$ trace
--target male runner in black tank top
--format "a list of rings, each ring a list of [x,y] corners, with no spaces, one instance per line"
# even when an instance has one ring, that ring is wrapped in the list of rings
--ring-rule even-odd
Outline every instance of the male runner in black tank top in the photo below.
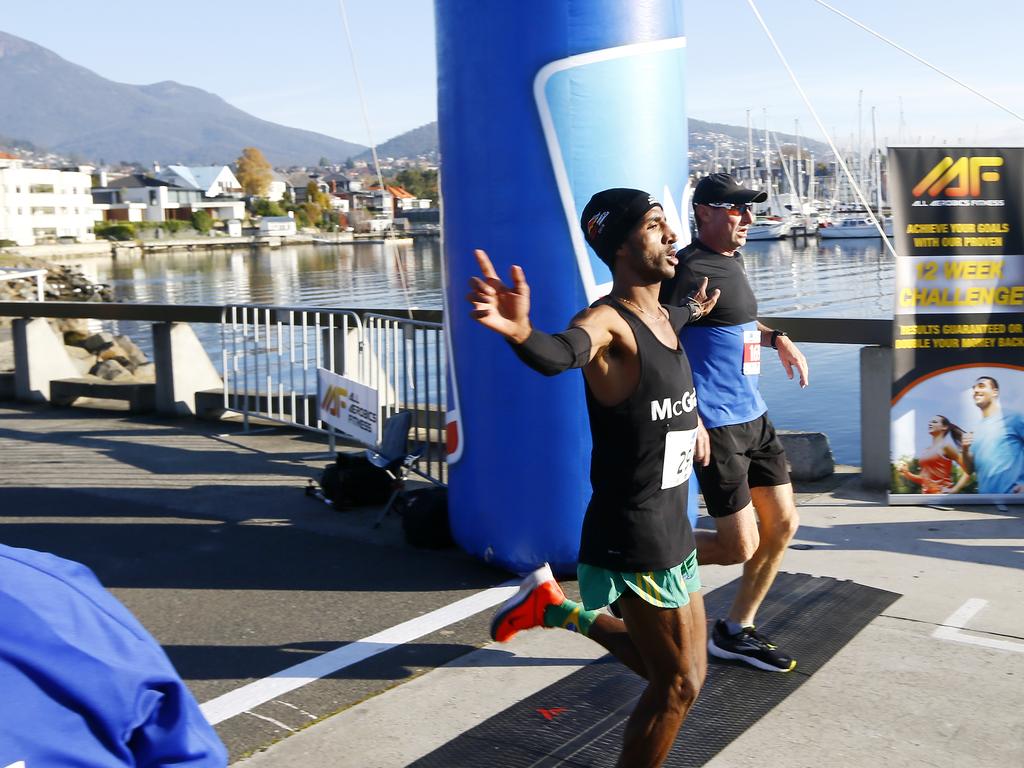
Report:
[[[693,534],[686,515],[687,483],[693,460],[708,461],[706,433],[700,428],[690,368],[678,342],[678,331],[688,321],[710,311],[719,296],[700,289],[686,307],[666,308],[657,303],[660,282],[675,273],[675,236],[658,202],[639,190],[613,189],[596,194],[585,209],[581,223],[588,242],[613,271],[612,293],[577,315],[566,332],[551,336],[532,329],[529,320],[529,289],[521,267],[511,267],[512,287],[501,282],[484,251],[475,252],[484,278],[471,279],[472,315],[483,325],[504,335],[524,362],[549,376],[575,366],[583,368],[593,441],[591,477],[594,492],[583,524],[578,573],[583,605],[567,600],[546,564],[526,577],[517,595],[500,608],[492,623],[492,637],[503,642],[520,630],[536,626],[563,627],[588,635],[649,682],[627,724],[619,766],[634,768],[661,766],[706,676],[706,629]],[[621,620],[598,610],[612,603],[621,615]]]

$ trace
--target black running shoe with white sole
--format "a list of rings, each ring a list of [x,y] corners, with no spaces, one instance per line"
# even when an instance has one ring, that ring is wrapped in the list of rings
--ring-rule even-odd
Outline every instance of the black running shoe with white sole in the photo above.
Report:
[[[708,641],[708,652],[718,658],[742,661],[761,670],[784,673],[792,671],[796,666],[796,661],[779,651],[777,647],[766,638],[755,631],[753,627],[746,627],[736,634],[730,634],[723,620],[717,620]]]

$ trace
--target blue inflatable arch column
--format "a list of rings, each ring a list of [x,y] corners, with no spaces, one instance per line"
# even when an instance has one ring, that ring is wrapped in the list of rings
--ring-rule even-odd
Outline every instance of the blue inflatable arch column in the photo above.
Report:
[[[476,0],[436,0],[440,147],[449,371],[448,398],[449,506],[453,535],[465,550],[510,571],[524,572],[547,560],[561,573],[575,571],[580,527],[589,497],[590,438],[581,375],[575,372],[548,379],[522,366],[500,338],[471,320],[464,297],[476,268],[473,249],[486,249],[503,278],[512,264],[522,265],[532,289],[531,319],[539,329],[561,331],[576,312],[609,290],[610,273],[584,243],[578,224],[581,211],[593,192],[618,185],[643,189],[658,196],[682,238],[686,239],[687,123],[684,103],[685,47],[679,0]]]

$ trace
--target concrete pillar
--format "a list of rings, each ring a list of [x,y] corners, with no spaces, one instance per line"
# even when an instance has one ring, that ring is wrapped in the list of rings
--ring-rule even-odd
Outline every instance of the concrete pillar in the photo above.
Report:
[[[196,415],[195,392],[223,387],[223,382],[202,345],[189,325],[181,322],[153,323],[154,360],[156,374],[156,412],[166,415]]]
[[[867,488],[886,491],[890,485],[890,406],[892,394],[892,349],[888,347],[865,347],[860,349],[860,383],[861,413],[860,418],[862,483]]]
[[[44,402],[50,400],[50,380],[66,378],[80,378],[80,372],[66,352],[61,335],[54,331],[45,318],[14,319],[12,330],[12,336],[15,360],[15,398],[24,401]]]

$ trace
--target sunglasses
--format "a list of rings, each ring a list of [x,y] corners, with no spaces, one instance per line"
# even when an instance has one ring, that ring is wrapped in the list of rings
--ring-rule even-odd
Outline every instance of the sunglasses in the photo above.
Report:
[[[705,203],[707,206],[716,208],[725,209],[731,215],[736,215],[741,216],[745,214],[749,211],[753,212],[753,204],[749,203],[742,203],[738,204],[728,203],[719,203]]]

